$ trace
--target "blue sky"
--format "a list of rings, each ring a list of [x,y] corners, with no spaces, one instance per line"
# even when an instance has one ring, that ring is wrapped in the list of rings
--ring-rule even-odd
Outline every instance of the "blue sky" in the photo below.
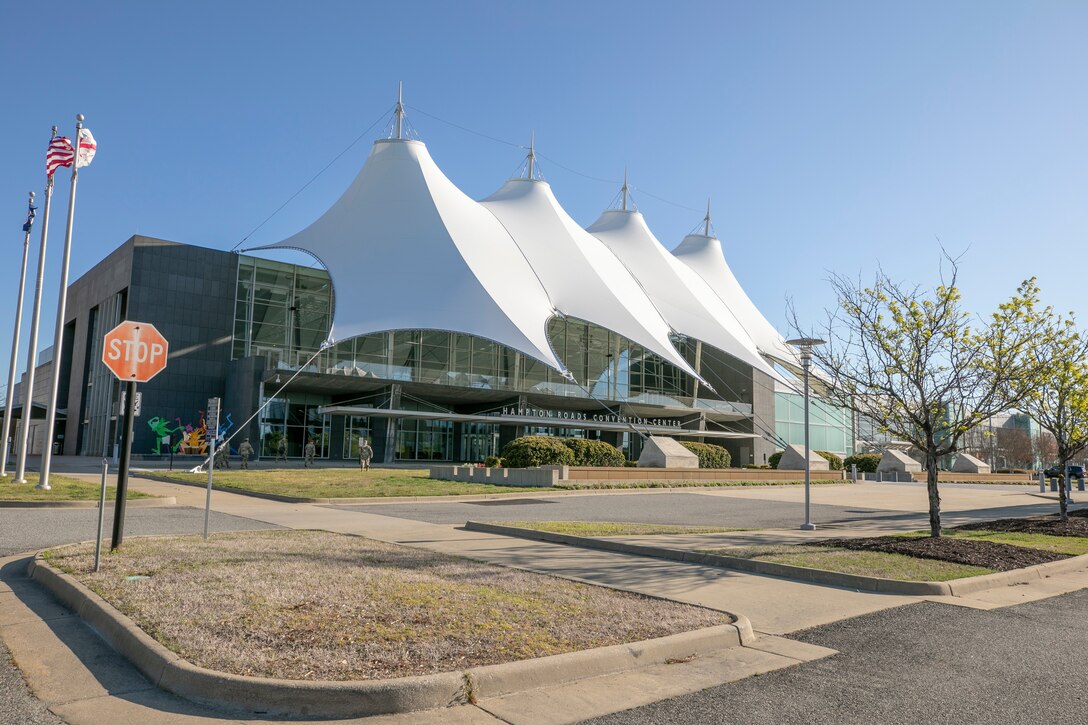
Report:
[[[3,164],[0,168],[0,221],[5,218],[10,254],[0,266],[0,362],[5,376],[27,190],[42,190],[44,152],[51,124],[71,136],[75,113],[83,113],[99,144],[98,157],[80,176],[72,264],[73,280],[134,233],[226,249],[232,248],[378,118],[383,121],[253,236],[244,246],[275,242],[306,226],[329,206],[350,182],[382,128],[401,79],[411,122],[449,178],[477,199],[498,188],[522,160],[522,150],[457,129],[435,117],[520,145],[535,128],[541,169],[571,216],[587,226],[612,199],[627,164],[637,202],[657,236],[670,248],[700,222],[707,197],[713,198],[714,224],[734,271],[757,305],[784,331],[788,296],[808,322],[833,303],[826,280],[830,271],[870,276],[878,264],[898,279],[933,283],[942,244],[963,259],[962,285],[973,310],[988,311],[1027,276],[1038,275],[1047,301],[1060,309],[1088,313],[1078,261],[1088,223],[1088,109],[1083,74],[1088,65],[1088,4],[1081,2],[579,2],[288,3],[256,2],[7,3],[0,12]],[[41,334],[44,347],[52,337],[69,174],[61,170],[54,199]]]

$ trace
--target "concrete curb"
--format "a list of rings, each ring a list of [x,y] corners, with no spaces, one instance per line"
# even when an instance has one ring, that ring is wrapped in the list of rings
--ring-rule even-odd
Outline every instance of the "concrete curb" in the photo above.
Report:
[[[1088,567],[1088,554],[1009,571],[943,582],[923,582],[894,580],[875,577],[845,574],[831,571],[684,550],[633,544],[611,540],[540,531],[473,521],[468,521],[464,527],[469,530],[574,546],[718,567],[821,584],[881,593],[922,596],[961,596],[996,587],[1032,582],[1051,575]]]
[[[126,616],[75,579],[51,566],[39,552],[28,565],[28,574],[94,629],[108,644],[125,657],[156,686],[195,702],[265,715],[316,718],[345,718],[433,709],[472,700],[567,683],[586,678],[742,646],[752,635],[747,620],[643,641],[507,663],[470,668],[466,671],[369,681],[300,681],[232,675],[195,666],[153,639]]]
[[[98,500],[92,501],[0,501],[0,508],[68,508],[79,509],[98,508]],[[150,499],[139,499],[129,500],[126,505],[127,508],[162,507],[177,505],[176,497],[159,497]],[[113,508],[116,502],[112,500],[106,500],[106,508]]]
[[[693,491],[713,491],[753,487],[745,484],[717,485],[701,485],[658,487],[599,488],[584,487],[570,488],[526,487],[524,491],[516,491],[487,494],[460,494],[425,496],[395,496],[360,498],[323,498],[295,497],[220,486],[213,483],[213,491],[254,497],[285,503],[296,503],[326,505],[383,505],[405,503],[453,503],[512,498],[575,496],[610,494],[648,494],[689,493]],[[132,472],[133,477],[159,482],[206,489],[206,483],[184,481],[142,470]],[[755,486],[761,488],[796,488],[800,483],[761,484]],[[818,485],[825,486],[851,485],[852,481],[845,481]]]

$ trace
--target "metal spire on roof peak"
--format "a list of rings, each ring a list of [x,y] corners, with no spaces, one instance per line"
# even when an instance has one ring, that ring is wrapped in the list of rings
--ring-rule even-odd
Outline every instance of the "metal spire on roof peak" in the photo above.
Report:
[[[706,215],[704,219],[704,236],[710,237],[710,225],[711,221],[710,210],[710,199],[708,196]]]
[[[531,130],[531,135],[529,149],[527,159],[527,178],[531,181],[534,177],[535,155],[535,130]]]
[[[403,81],[398,81],[398,92],[395,110],[395,135],[396,139],[402,139],[402,135],[404,116],[405,116],[402,98]]]
[[[628,183],[628,171],[625,165],[623,184],[621,190],[622,198],[621,209],[626,211],[628,207],[628,194],[629,190]]]

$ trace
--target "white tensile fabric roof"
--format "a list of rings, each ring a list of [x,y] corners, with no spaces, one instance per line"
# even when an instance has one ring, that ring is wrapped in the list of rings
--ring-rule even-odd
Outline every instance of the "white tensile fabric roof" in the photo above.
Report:
[[[732,272],[725,258],[720,240],[712,236],[692,234],[685,237],[672,254],[700,276],[734,314],[762,354],[793,367],[799,366],[798,353],[764,317],[745,292]]]
[[[624,265],[600,241],[584,230],[562,209],[546,181],[516,177],[510,180],[494,194],[479,203],[495,215],[517,243],[542,283],[555,307],[565,315],[592,322],[634,341],[697,378],[701,378],[673,346],[669,338],[670,326]]]
[[[587,231],[602,241],[623,263],[642,286],[654,304],[673,328],[683,334],[717,347],[775,379],[781,377],[760,354],[756,344],[728,306],[698,273],[681,262],[666,250],[648,227],[642,214],[635,210],[609,209]]]
[[[624,210],[608,210],[587,232],[562,209],[546,182],[530,178],[512,179],[491,197],[478,202],[465,195],[440,171],[421,141],[396,138],[376,141],[368,159],[346,192],[313,224],[288,239],[262,248],[291,248],[310,253],[328,269],[335,292],[334,329],[339,339],[398,329],[432,329],[475,335],[515,349],[566,374],[547,337],[548,321],[557,314],[581,319],[618,333],[702,380],[668,338],[672,330],[715,346],[775,378],[781,378],[760,354],[795,365],[796,355],[750,301],[727,266],[717,239],[691,235],[670,255],[647,227],[641,214]]]
[[[397,139],[377,141],[361,171],[346,192],[323,216],[298,234],[270,247],[299,249],[314,255],[329,271],[335,292],[334,329],[339,338],[398,329],[432,329],[459,332],[489,339],[531,356],[561,371],[566,369],[553,352],[547,336],[547,322],[556,312],[521,251],[494,216],[458,189],[437,167],[422,141]]]

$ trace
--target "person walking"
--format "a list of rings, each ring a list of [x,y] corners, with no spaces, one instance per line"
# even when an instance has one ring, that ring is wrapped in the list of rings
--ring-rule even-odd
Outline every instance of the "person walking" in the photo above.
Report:
[[[368,471],[374,452],[367,439],[360,436],[358,448],[359,454],[359,462],[361,470]]]
[[[238,453],[241,459],[241,469],[248,470],[250,457],[254,454],[254,450],[247,437],[245,438],[238,449]]]
[[[304,450],[304,467],[312,467],[314,464],[314,460],[316,453],[316,448],[313,439],[309,439],[306,444]]]
[[[216,449],[214,460],[214,467],[221,469],[229,469],[229,450],[228,445],[225,444],[221,447]]]
[[[276,443],[276,449],[275,462],[277,463],[281,461],[285,464],[287,463],[287,441],[286,436],[281,434]]]

